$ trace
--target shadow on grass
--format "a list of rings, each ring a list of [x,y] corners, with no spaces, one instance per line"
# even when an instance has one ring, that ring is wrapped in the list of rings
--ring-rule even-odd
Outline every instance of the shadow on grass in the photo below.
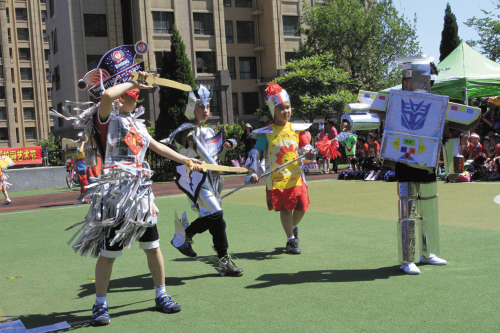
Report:
[[[46,314],[34,314],[16,317],[11,317],[12,321],[19,319],[27,329],[35,328],[54,324],[65,321],[69,323],[72,327],[64,331],[69,331],[78,329],[86,326],[90,326],[90,322],[92,314],[92,303],[88,309],[63,312],[57,312]],[[158,311],[155,306],[137,310],[126,310],[119,312],[119,309],[135,304],[144,303],[154,304],[154,300],[151,299],[140,301],[117,306],[112,306],[110,309],[110,315],[112,320],[120,317],[135,314],[141,312]],[[10,317],[7,313],[4,318],[8,318]]]
[[[271,287],[281,285],[292,285],[304,283],[325,282],[346,282],[367,281],[371,281],[379,279],[388,279],[389,277],[401,275],[402,273],[398,266],[393,266],[374,269],[346,270],[330,270],[308,271],[302,271],[295,273],[264,274],[257,278],[256,281],[263,281],[262,283],[246,286],[247,289],[257,289]]]
[[[117,293],[150,290],[153,295],[154,290],[152,287],[153,281],[150,273],[118,279],[112,279],[109,284],[108,293]],[[186,281],[219,276],[219,274],[214,270],[212,274],[208,274],[186,277],[166,277],[165,280],[167,291],[169,287],[184,285]],[[81,289],[78,294],[79,298],[95,295],[95,283],[81,284]]]
[[[241,253],[231,253],[231,257],[235,260],[241,259],[254,260],[263,261],[261,260],[275,259],[279,259],[273,256],[284,254],[285,248],[279,247],[280,248],[275,248],[275,250],[271,252],[257,251]],[[214,256],[200,256],[196,258],[192,258],[184,257],[180,258],[172,259],[172,261],[185,262],[194,261],[198,260],[203,262],[208,263],[208,258],[212,257]]]

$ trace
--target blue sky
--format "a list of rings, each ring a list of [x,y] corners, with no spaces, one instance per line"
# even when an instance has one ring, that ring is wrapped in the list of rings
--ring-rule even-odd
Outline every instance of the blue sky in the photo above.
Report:
[[[444,12],[446,8],[446,4],[450,2],[451,10],[455,15],[457,20],[459,37],[465,41],[472,39],[476,40],[479,38],[475,30],[466,26],[464,22],[475,16],[479,18],[487,17],[481,11],[481,9],[493,11],[496,7],[492,0],[392,0],[396,9],[405,16],[413,20],[414,13],[417,13],[417,23],[416,27],[418,38],[423,54],[435,57],[436,65],[439,61],[439,49],[444,20]],[[500,10],[495,11],[495,13],[500,15]]]

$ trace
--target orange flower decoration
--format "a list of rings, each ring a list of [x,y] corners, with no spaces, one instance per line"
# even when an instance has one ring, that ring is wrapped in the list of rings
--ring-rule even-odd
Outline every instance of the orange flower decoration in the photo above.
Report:
[[[298,157],[296,148],[295,148],[293,144],[291,144],[291,145],[287,147],[285,146],[281,146],[280,148],[280,152],[276,154],[277,159],[276,160],[276,164],[277,162],[280,166]]]

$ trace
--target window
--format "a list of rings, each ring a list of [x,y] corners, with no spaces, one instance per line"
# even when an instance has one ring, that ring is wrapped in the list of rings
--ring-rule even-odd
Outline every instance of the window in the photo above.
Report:
[[[285,63],[287,63],[291,61],[292,60],[294,60],[296,55],[295,52],[285,52]]]
[[[56,90],[59,90],[61,86],[60,78],[60,74],[59,67],[58,65],[54,70],[54,81]]]
[[[21,81],[22,80],[32,80],[32,69],[30,68],[20,68]]]
[[[197,73],[215,73],[216,71],[215,60],[215,52],[196,52],[196,61]]]
[[[8,128],[0,128],[0,140],[8,140]]]
[[[237,21],[237,33],[238,43],[255,43],[254,22],[252,21]]]
[[[25,130],[25,136],[26,140],[36,140],[37,138],[36,128],[34,127],[26,127]]]
[[[52,90],[52,88],[47,88],[47,97],[50,102],[52,100],[51,96]]]
[[[45,10],[41,10],[41,18],[42,22],[46,22],[47,15],[47,11]]]
[[[225,21],[225,29],[226,39],[226,43],[234,43],[233,26],[233,22],[231,21]]]
[[[27,21],[27,9],[25,8],[15,8],[16,20],[17,21]]]
[[[283,16],[283,26],[284,36],[300,36],[300,33],[298,32],[299,26],[299,17],[297,16]]]
[[[228,64],[228,68],[231,80],[232,79],[236,79],[236,74],[235,61],[235,57],[228,57],[227,60]]]
[[[232,99],[233,115],[239,115],[238,97],[238,94],[236,93],[232,93]]]
[[[163,56],[170,57],[170,52],[155,52],[156,66],[157,73],[161,73],[162,66],[163,62]]]
[[[58,52],[57,32],[57,31],[55,28],[52,32],[52,37],[51,35],[52,43],[52,53],[55,54]]]
[[[174,23],[174,13],[172,12],[164,12],[154,11],[152,12],[153,20],[153,25],[154,33],[157,34],[172,34],[172,31]]]
[[[218,91],[214,90],[213,93],[212,98],[210,102],[210,108],[212,117],[213,116],[220,116],[219,101],[218,95],[219,97]]]
[[[35,109],[32,107],[26,107],[28,108],[23,108],[24,119],[27,120],[36,120],[35,115]]]
[[[4,78],[3,66],[0,66],[0,78],[4,79],[2,78]]]
[[[19,48],[19,60],[26,60],[30,61],[31,59],[30,53],[30,49],[28,48]]]
[[[21,88],[22,90],[22,100],[32,100],[34,99],[33,94],[33,88],[29,87],[27,88]]]
[[[55,8],[54,7],[54,0],[49,0],[48,3],[47,7],[48,7],[50,15],[50,17],[53,17]]]
[[[50,53],[50,49],[44,49],[44,58],[45,62],[48,62],[49,60]]]
[[[11,30],[12,29],[8,28],[8,42],[11,43]]]
[[[256,58],[254,57],[240,57],[239,60],[239,69],[240,79],[256,79],[257,77],[257,73]]]
[[[0,99],[5,99],[5,88],[4,86],[0,86]]]
[[[17,103],[17,99],[16,90],[15,88],[12,89],[13,95],[12,94],[13,98],[13,102],[14,104]],[[16,118],[16,123],[17,121],[17,113],[15,114]],[[5,93],[3,96],[3,99],[5,99]],[[1,100],[1,96],[0,98]]]
[[[224,0],[223,3],[224,7],[231,7],[231,0]]]
[[[88,55],[86,56],[87,64],[87,71],[97,68],[102,57],[101,55]]]
[[[212,35],[214,34],[213,23],[213,17],[211,13],[193,13],[194,25],[194,33],[200,35]]]
[[[44,43],[48,43],[49,42],[49,38],[47,33],[45,29],[44,29],[42,33],[43,35],[43,41]]]
[[[50,69],[49,68],[45,68],[45,71],[46,81],[50,83],[51,81]]]
[[[235,0],[235,7],[241,7],[252,8],[252,0]]]
[[[6,107],[0,107],[0,120],[7,120],[7,112]]]
[[[7,23],[10,23],[9,8],[6,8],[6,15]]]
[[[27,28],[17,28],[17,40],[22,41],[28,41],[29,39],[29,29]]]
[[[107,37],[107,29],[106,14],[84,14],[84,23],[85,37]]]
[[[259,107],[259,94],[256,92],[248,92],[246,93],[241,93],[242,99],[242,106],[243,114],[245,115],[254,114],[255,112]]]
[[[64,120],[63,118],[57,117],[58,121],[58,127],[63,127],[64,125]],[[62,103],[58,103],[57,106],[57,111],[62,114],[64,114],[62,106]]]
[[[12,83],[15,83],[15,78],[16,76],[14,74],[14,70],[11,66],[11,75]]]

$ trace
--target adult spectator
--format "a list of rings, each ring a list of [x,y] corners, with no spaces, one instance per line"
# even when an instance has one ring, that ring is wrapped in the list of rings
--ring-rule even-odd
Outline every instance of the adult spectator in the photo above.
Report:
[[[245,161],[248,157],[248,154],[251,149],[253,149],[257,139],[253,139],[251,132],[252,132],[253,128],[248,122],[246,125],[245,123],[244,133],[243,133],[240,141],[241,141],[245,149]]]

